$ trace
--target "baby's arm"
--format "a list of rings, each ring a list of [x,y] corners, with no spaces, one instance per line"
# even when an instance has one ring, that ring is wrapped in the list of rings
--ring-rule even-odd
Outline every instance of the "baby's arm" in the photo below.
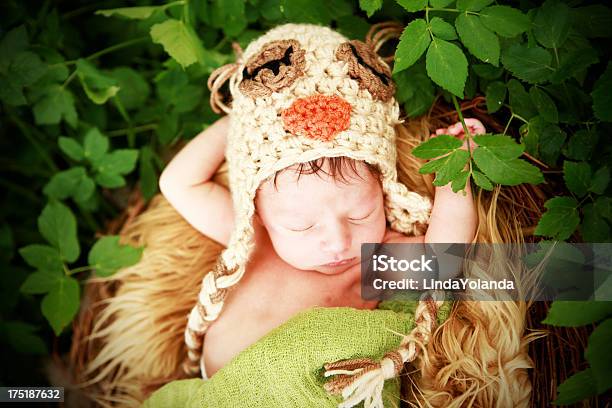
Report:
[[[466,195],[452,192],[450,184],[440,187],[436,187],[434,201],[428,228],[423,242],[430,243],[469,243],[473,241],[477,225],[477,215],[470,184],[469,179],[465,188]],[[463,125],[459,122],[445,129],[438,129],[435,134],[449,134],[464,138]],[[464,119],[472,135],[485,133],[485,127],[476,119]],[[474,146],[472,141],[469,148],[473,150]],[[462,148],[467,150],[467,141]]]
[[[210,180],[224,159],[228,130],[229,120],[227,116],[218,120],[199,134],[182,149],[165,168],[160,177],[159,183],[161,192],[172,205],[194,228],[223,245],[227,245],[234,221],[231,196],[228,189]]]

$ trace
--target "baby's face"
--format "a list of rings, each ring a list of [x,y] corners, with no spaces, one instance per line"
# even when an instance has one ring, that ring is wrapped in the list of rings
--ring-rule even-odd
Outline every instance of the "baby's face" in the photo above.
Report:
[[[344,172],[346,181],[335,181],[326,173],[299,175],[292,168],[279,174],[276,181],[277,191],[271,180],[265,181],[260,187],[256,199],[257,218],[267,230],[274,248],[279,257],[297,269],[317,271],[326,274],[337,274],[360,262],[361,244],[365,242],[382,242],[386,228],[383,194],[379,181],[371,174],[363,162],[356,162],[356,168],[360,177],[348,171]],[[326,264],[349,259],[351,261],[339,266],[327,266]],[[327,162],[323,167],[326,172]]]

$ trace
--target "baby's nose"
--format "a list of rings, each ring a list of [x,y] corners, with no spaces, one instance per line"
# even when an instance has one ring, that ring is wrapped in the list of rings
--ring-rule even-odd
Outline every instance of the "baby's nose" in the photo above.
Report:
[[[351,235],[349,230],[346,225],[331,223],[324,228],[321,244],[322,243],[324,252],[334,256],[338,260],[346,258],[346,254],[351,248]]]
[[[319,94],[315,94],[304,98],[300,98],[294,101],[290,107],[282,111],[281,114],[285,130],[293,134],[326,141],[333,139],[339,133],[348,129],[352,107],[348,102],[341,97],[336,95],[327,96]]]

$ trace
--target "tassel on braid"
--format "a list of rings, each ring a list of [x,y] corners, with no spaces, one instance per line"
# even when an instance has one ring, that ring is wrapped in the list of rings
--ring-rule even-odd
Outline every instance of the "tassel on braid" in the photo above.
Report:
[[[400,373],[405,363],[413,361],[417,356],[417,345],[422,347],[429,342],[431,335],[437,324],[437,312],[443,301],[444,292],[427,292],[422,295],[415,312],[415,326],[411,333],[404,337],[398,349],[385,354],[381,360],[377,362],[369,358],[351,359],[325,364],[325,377],[336,376],[335,378],[327,382],[324,387],[330,394],[343,395],[344,401],[337,406],[341,408],[350,408],[364,401],[364,408],[384,408],[382,396],[384,380],[397,377]]]

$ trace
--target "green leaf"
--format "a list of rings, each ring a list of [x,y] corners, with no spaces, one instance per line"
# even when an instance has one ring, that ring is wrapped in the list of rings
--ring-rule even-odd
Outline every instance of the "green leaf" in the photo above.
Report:
[[[468,11],[478,11],[494,2],[491,0],[457,0],[457,8],[461,10]]]
[[[63,271],[57,271],[41,270],[29,274],[27,278],[20,287],[20,292],[26,294],[44,294],[51,291],[57,287],[64,276]]]
[[[415,12],[419,11],[424,10],[427,5],[427,0],[396,0],[396,2],[409,12]],[[368,18],[372,15],[368,14]]]
[[[133,265],[139,262],[144,248],[142,247],[137,248],[127,245],[120,245],[119,240],[119,236],[106,236],[99,239],[94,245],[90,251],[88,257],[88,261],[91,266],[95,268],[97,276],[108,277],[115,273],[119,269]]]
[[[553,402],[554,405],[566,405],[575,403],[597,394],[597,390],[594,383],[594,379],[591,368],[586,368],[588,369],[578,372],[567,379],[559,386],[557,398]]]
[[[555,104],[551,97],[544,91],[536,86],[532,86],[529,91],[530,96],[532,101],[539,113],[542,118],[547,121],[553,123],[557,123],[559,118],[558,117],[558,112]]]
[[[335,20],[341,17],[351,16],[354,14],[353,5],[350,0],[340,0],[336,2],[332,2],[328,4],[331,16]],[[255,6],[259,7],[258,0],[250,0]]]
[[[63,277],[55,288],[48,293],[43,299],[41,305],[42,313],[49,322],[53,329],[56,335],[60,335],[62,331],[72,320],[78,311],[80,299],[80,289],[78,281],[70,277]]]
[[[610,316],[612,313],[612,302],[586,301],[554,301],[548,312],[547,316],[542,323],[556,326],[567,327],[576,327],[591,324]]]
[[[52,245],[59,250],[62,259],[68,262],[75,262],[80,253],[79,242],[77,238],[77,233],[76,220],[71,210],[63,204],[57,201],[50,201],[45,207],[38,219],[38,228],[43,237]]]
[[[123,7],[119,8],[98,10],[94,13],[97,15],[101,15],[105,17],[118,16],[124,17],[130,19],[146,19],[152,16],[154,13],[159,11],[162,12],[170,7],[184,4],[184,1],[176,1],[164,5],[156,6]]]
[[[445,7],[452,3],[455,0],[430,0],[430,3],[432,7],[439,8]]]
[[[398,102],[403,103],[404,109],[408,117],[415,117],[424,114],[431,106],[435,98],[435,89],[433,83],[427,75],[424,60],[392,76],[396,84],[397,88],[396,95]]]
[[[127,174],[134,170],[138,157],[138,150],[134,149],[119,149],[110,153],[104,154],[96,164],[96,170],[101,173],[122,175]]]
[[[68,137],[60,136],[58,140],[58,144],[60,148],[67,156],[76,161],[81,161],[84,157],[84,151],[82,146],[75,139]]]
[[[13,83],[23,86],[28,86],[33,84],[41,78],[45,73],[47,69],[38,56],[32,52],[24,51],[17,54],[11,62],[9,67],[9,71],[8,75]]]
[[[511,160],[520,157],[524,150],[524,146],[516,143],[512,137],[500,134],[494,135],[487,134],[483,135],[477,135],[473,136],[474,142],[478,144],[480,148],[485,148],[494,154],[494,155],[503,160]]]
[[[594,86],[593,91],[591,94],[593,98],[593,110],[597,118],[603,121],[608,122],[612,121],[612,63],[608,63],[606,70],[597,81]]]
[[[537,184],[544,181],[542,174],[538,168],[520,159],[514,159],[506,160],[499,157],[486,147],[480,146],[473,151],[473,157],[476,164],[484,173],[489,179],[495,183],[506,185],[517,185],[523,183]]]
[[[573,162],[566,160],[563,166],[565,184],[571,192],[580,198],[587,194],[591,181],[591,168],[589,164],[585,162]]]
[[[33,106],[33,111],[36,124],[43,125],[51,125],[58,124],[63,118],[71,127],[75,128],[77,124],[77,113],[75,109],[75,105],[73,95],[71,92],[60,85],[53,85],[46,88],[43,92],[43,97]]]
[[[501,67],[495,67],[489,64],[472,64],[471,67],[478,76],[485,79],[496,79],[500,77],[505,70]]]
[[[481,172],[474,170],[472,170],[473,179],[476,184],[476,185],[485,190],[491,191],[493,190],[493,186],[489,179],[483,174]]]
[[[349,38],[365,38],[370,27],[370,25],[367,20],[361,17],[352,15],[342,16],[337,18],[338,31],[342,34]]]
[[[598,140],[598,136],[596,132],[583,129],[577,131],[572,135],[564,152],[564,153],[568,158],[576,160],[585,160],[589,159]]]
[[[463,143],[457,137],[443,134],[429,139],[413,149],[412,154],[417,157],[423,159],[431,159],[451,152],[461,147]]]
[[[521,83],[517,79],[512,79],[507,82],[507,86],[509,94],[509,102],[513,112],[528,120],[536,116],[537,112],[535,107],[533,104],[529,95]]]
[[[486,99],[487,109],[489,113],[493,113],[498,111],[502,107],[505,100],[506,99],[507,89],[506,85],[502,82],[498,81],[494,81],[489,84],[486,89]]]
[[[481,22],[489,29],[501,36],[511,38],[526,31],[529,27],[529,18],[517,9],[507,6],[494,5],[485,8],[480,11]]]
[[[395,74],[411,66],[418,60],[428,47],[431,41],[430,35],[427,29],[427,23],[422,19],[416,19],[409,24],[404,30],[400,38],[400,41],[397,47],[393,72]]]
[[[582,7],[575,7],[570,10],[574,23],[574,27],[579,30],[584,35],[589,38],[606,37],[612,37],[612,9],[600,4],[599,4]]]
[[[244,31],[248,23],[245,10],[245,0],[215,0],[212,5],[211,14],[212,12],[212,25],[218,28],[222,28],[225,35],[231,37],[237,36],[239,34]]]
[[[2,333],[5,333],[12,348],[18,352],[24,354],[43,355],[47,355],[48,353],[47,347],[44,341],[37,335],[34,333],[38,330],[35,326],[19,321],[6,321],[4,322],[0,322]]]
[[[585,356],[589,363],[593,377],[594,377],[598,393],[601,393],[612,387],[612,353],[609,352],[609,343],[612,338],[612,319],[608,319],[599,324],[591,334],[588,340],[588,345],[585,351]]]
[[[470,157],[468,151],[459,149],[452,152],[452,153],[445,157],[446,161],[445,165],[436,172],[436,177],[432,184],[435,186],[443,186],[447,184],[456,177],[457,177],[464,168],[468,162]]]
[[[159,140],[162,144],[166,145],[170,143],[177,136],[179,127],[179,119],[177,113],[170,113],[161,118],[156,129],[155,130]]]
[[[459,97],[463,99],[463,92],[467,76],[467,60],[460,48],[453,44],[444,40],[434,38],[430,45],[426,55],[426,67],[429,77],[438,85]]]
[[[8,105],[15,106],[25,105],[29,103],[28,102],[23,94],[23,90],[22,86],[14,83],[7,77],[0,75],[0,100],[1,100]]]
[[[608,197],[598,197],[595,201],[594,206],[598,213],[603,217],[612,222],[612,198]]]
[[[595,172],[590,182],[589,191],[598,194],[603,194],[608,186],[610,179],[610,174],[609,170],[607,166],[603,166]]]
[[[133,69],[128,67],[120,67],[108,72],[110,76],[115,79],[120,89],[117,95],[125,109],[134,109],[142,107],[150,94],[150,88],[148,84],[141,74]]]
[[[281,0],[281,9],[283,12],[286,20],[296,23],[308,23],[322,25],[328,25],[331,23],[332,17],[326,0]],[[372,13],[378,3],[382,3],[382,0],[366,0],[367,5],[372,5]]]
[[[597,53],[591,46],[586,47],[582,46],[570,52],[566,55],[562,57],[559,65],[554,72],[550,79],[553,84],[557,84],[577,75],[582,71],[586,70],[590,66],[598,62],[599,60]]]
[[[8,65],[18,53],[26,50],[29,44],[27,31],[26,30],[25,25],[21,25],[7,32],[0,42],[0,71],[5,70],[8,66]]]
[[[57,249],[46,245],[33,244],[19,249],[19,253],[28,265],[43,271],[53,272],[58,271],[63,272],[63,262]]]
[[[460,38],[462,42],[473,55],[484,62],[489,63],[495,66],[499,65],[500,46],[499,41],[497,36],[483,25],[478,16],[464,14],[460,14],[455,21],[455,25]]]
[[[72,196],[77,203],[82,204],[86,202],[92,197],[95,190],[95,183],[90,177],[86,175],[86,176],[82,178],[80,182],[77,186]]]
[[[462,190],[464,190],[470,173],[468,170],[466,170],[461,172],[456,176],[452,179],[451,185],[452,191],[456,193]]]
[[[117,81],[113,78],[100,72],[93,64],[88,61],[83,59],[79,59],[76,64],[77,68],[77,74],[85,92],[89,98],[91,100],[96,104],[104,104],[110,98],[116,95],[120,88],[119,87]]]
[[[188,112],[193,110],[202,99],[203,93],[203,87],[189,84],[184,87],[181,94],[181,98],[175,101],[174,113],[183,113]]]
[[[419,170],[420,175],[421,174],[429,174],[435,172],[439,170],[446,164],[448,160],[448,156],[446,156],[442,157],[442,158],[430,161],[422,166]]]
[[[49,198],[62,200],[74,195],[78,192],[82,195],[87,193],[80,191],[88,188],[87,185],[91,181],[87,175],[85,168],[80,166],[78,166],[67,170],[56,173],[48,182],[43,189],[44,194],[48,196]],[[93,188],[88,194],[93,193]]]
[[[433,17],[430,21],[430,28],[432,32],[435,36],[444,40],[452,40],[457,39],[457,35],[453,26],[441,18],[439,17]]]
[[[518,78],[530,83],[537,83],[545,81],[549,79],[553,71],[551,66],[552,56],[548,51],[540,47],[530,48],[521,44],[514,44],[503,52],[502,59],[502,64]]]
[[[156,24],[152,26],[150,32],[153,42],[161,44],[169,55],[184,68],[203,59],[203,55],[204,51],[201,42],[192,28],[181,21],[174,19],[169,19],[161,23]]]
[[[91,163],[95,163],[103,157],[108,150],[109,145],[109,141],[107,137],[101,134],[97,128],[91,128],[86,134],[84,140],[84,157],[88,159]]]
[[[110,188],[116,188],[124,186],[126,183],[125,179],[120,175],[113,173],[97,173],[94,178],[97,184],[103,187]]]
[[[536,227],[535,235],[551,237],[557,240],[564,240],[570,237],[580,222],[577,209],[578,203],[574,198],[562,196],[552,198],[545,202],[544,206],[548,209],[542,216]]]
[[[605,242],[609,242],[610,238],[610,228],[607,222],[600,215],[593,204],[589,203],[582,208],[583,218],[580,228],[581,235],[585,243],[586,242],[598,243]]]
[[[370,17],[378,10],[382,7],[383,0],[359,0],[359,5],[361,9],[362,10],[366,12],[368,17]]]
[[[146,145],[141,148],[139,156],[140,157],[139,164],[140,162],[139,170],[140,190],[142,191],[143,197],[148,201],[158,192],[158,177],[155,164],[155,154],[150,146]]]
[[[561,152],[561,149],[566,139],[566,135],[564,131],[556,125],[546,123],[542,120],[537,122],[539,124],[533,126],[534,131],[538,133],[539,147],[539,155],[547,164],[556,165],[559,156]],[[534,122],[533,120],[530,124]]]
[[[537,40],[544,46],[548,48],[558,48],[563,44],[567,37],[571,26],[570,15],[570,8],[565,4],[556,0],[547,0],[538,10],[533,23],[534,26],[533,31]]]

